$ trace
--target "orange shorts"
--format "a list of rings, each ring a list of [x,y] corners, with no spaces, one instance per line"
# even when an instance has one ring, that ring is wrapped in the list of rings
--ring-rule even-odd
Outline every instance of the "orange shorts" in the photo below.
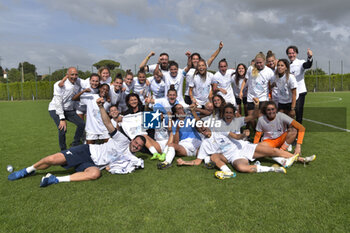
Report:
[[[266,139],[262,142],[264,142],[268,143],[271,147],[276,148],[280,148],[282,146],[286,139],[287,133],[286,131],[285,133],[284,133],[279,137],[275,139]]]

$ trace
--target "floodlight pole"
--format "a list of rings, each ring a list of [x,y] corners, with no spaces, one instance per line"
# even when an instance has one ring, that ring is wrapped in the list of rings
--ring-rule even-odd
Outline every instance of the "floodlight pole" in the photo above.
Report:
[[[22,64],[22,68],[21,66],[22,75],[21,90],[21,98],[23,101],[23,88],[24,78],[24,74],[23,61]]]

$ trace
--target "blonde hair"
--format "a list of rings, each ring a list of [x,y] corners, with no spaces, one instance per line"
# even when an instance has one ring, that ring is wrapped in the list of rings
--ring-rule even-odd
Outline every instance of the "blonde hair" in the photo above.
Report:
[[[254,63],[252,73],[252,75],[254,78],[258,77],[259,71],[256,67],[256,64]],[[266,59],[266,58],[263,52],[259,52],[255,57],[254,60],[256,60],[258,58],[262,58],[264,61],[265,63]]]
[[[108,70],[109,74],[111,74],[110,70],[107,66],[103,66],[98,69],[98,74],[101,76],[102,71],[106,69]]]

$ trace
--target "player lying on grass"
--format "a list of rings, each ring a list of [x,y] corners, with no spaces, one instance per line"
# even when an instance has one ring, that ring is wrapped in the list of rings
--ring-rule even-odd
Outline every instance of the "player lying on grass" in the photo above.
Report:
[[[305,132],[305,127],[287,115],[281,112],[277,112],[277,107],[275,101],[270,101],[262,107],[261,111],[263,115],[258,119],[254,141],[255,144],[259,142],[262,135],[263,135],[263,142],[259,143],[269,146],[273,148],[279,148],[285,151],[296,138],[298,136],[294,154],[301,154],[301,144],[302,144]],[[298,161],[306,163],[316,160],[316,154],[308,157],[298,157]],[[284,159],[276,158],[272,158],[277,162],[281,164],[284,164]]]
[[[44,170],[56,165],[60,165],[67,169],[73,167],[76,172],[70,175],[66,176],[57,177],[49,173],[41,179],[40,187],[45,187],[52,184],[56,184],[62,182],[94,180],[101,176],[100,168],[107,166],[106,169],[113,174],[122,174],[129,173],[140,167],[143,167],[143,160],[136,157],[134,153],[140,150],[145,144],[146,139],[142,136],[137,136],[131,141],[113,126],[110,119],[103,106],[104,102],[104,98],[99,98],[97,101],[103,122],[110,133],[111,139],[106,143],[100,145],[94,144],[86,144],[77,146],[46,157],[31,166],[10,174],[8,177],[9,180],[16,180],[32,174],[37,170]]]

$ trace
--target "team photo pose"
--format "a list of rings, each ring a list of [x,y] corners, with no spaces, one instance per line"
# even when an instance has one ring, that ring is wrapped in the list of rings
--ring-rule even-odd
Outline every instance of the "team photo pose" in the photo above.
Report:
[[[54,89],[53,98],[49,105],[48,110],[51,117],[54,121],[57,127],[58,131],[59,145],[61,150],[65,150],[67,148],[66,143],[66,137],[67,125],[66,120],[70,121],[77,126],[72,144],[74,146],[81,144],[85,126],[85,122],[77,115],[74,109],[74,101],[71,99],[74,95],[74,90],[80,88],[76,83],[78,76],[78,70],[74,67],[70,67],[67,71],[67,78],[64,82],[64,86],[60,87],[59,86],[60,81],[57,81],[54,85]]]
[[[219,71],[215,73],[214,77],[213,90],[215,94],[216,92],[224,98],[226,103],[231,103],[236,106],[236,100],[233,92],[232,83],[234,82],[232,77],[235,71],[234,69],[228,69],[228,64],[225,58],[221,60],[220,60],[218,65]]]
[[[197,68],[194,74],[194,75],[193,79],[191,79],[189,84],[190,90],[189,88],[189,93],[192,103],[193,104],[203,106],[208,102],[212,100],[210,99],[213,95],[212,90],[212,86],[214,82],[213,74],[207,71],[207,66],[205,60],[201,59],[203,60],[199,60]]]
[[[247,71],[247,67],[243,63],[239,63],[236,68],[236,71],[233,75],[233,89],[237,106],[237,110],[240,116],[243,113],[242,108],[242,102],[243,104],[244,115],[246,116],[248,115],[247,108],[247,94],[248,86],[247,82],[243,87],[243,96],[241,100],[240,95],[240,91],[242,87],[243,81],[245,78],[246,73]]]
[[[168,149],[166,154],[165,161],[158,163],[158,169],[165,169],[171,167],[172,162],[175,156],[175,155],[180,156],[195,156],[200,145],[201,139],[196,129],[188,123],[194,118],[190,115],[186,115],[184,108],[181,104],[176,104],[172,109],[172,114],[176,117],[173,125],[172,126],[172,132],[174,135],[173,143],[168,143]]]
[[[125,97],[123,90],[123,79],[121,74],[117,72],[116,76],[110,86],[109,96],[111,105],[114,105],[119,107],[120,101],[121,103],[122,98],[126,98]]]
[[[100,85],[99,89],[98,94],[88,94],[79,96],[77,95],[73,97],[74,100],[78,100],[87,107],[86,128],[85,126],[86,138],[86,144],[95,144],[98,140],[102,140],[103,143],[107,142],[110,137],[109,136],[107,129],[103,123],[100,112],[99,107],[96,102],[99,98],[104,98],[104,106],[105,110],[109,109],[111,105],[107,100],[109,93],[110,87],[107,83]]]
[[[236,170],[242,172],[274,172],[287,173],[284,167],[270,167],[258,165],[250,165],[248,161],[253,161],[257,158],[266,157],[281,157],[286,158],[286,162],[283,166],[290,167],[298,156],[282,150],[272,148],[262,144],[257,145],[241,140],[244,135],[238,134],[231,132],[215,132],[204,126],[199,128],[199,132],[205,136],[205,138],[202,142],[196,159],[192,161],[185,161],[181,159],[177,160],[178,165],[199,165],[201,161],[210,156],[210,160],[214,162],[221,171],[215,172],[215,176],[220,179],[232,178],[236,176],[235,173],[225,164],[231,163]],[[259,101],[255,101],[256,109],[259,105]],[[195,118],[199,120],[194,111]]]
[[[307,69],[311,68],[313,61],[313,57],[312,59],[313,54],[311,50],[309,48],[307,51],[307,61],[298,59],[297,56],[299,52],[297,47],[295,46],[290,46],[286,49],[286,53],[290,62],[290,73],[294,75],[297,81],[298,87],[297,86],[297,91],[299,95],[296,105],[296,120],[300,123],[302,124],[303,112],[306,94],[307,94],[307,91],[305,83],[304,76],[306,69]]]
[[[190,64],[190,68],[188,72],[186,73],[185,96],[185,103],[189,105],[191,105],[192,104],[191,99],[189,95],[189,84],[191,80],[193,77],[198,65],[199,60],[202,59],[201,55],[198,53],[192,53],[192,55],[190,51],[187,51],[186,54],[188,57],[189,55],[191,60]],[[206,62],[207,63],[207,67],[210,67],[211,65],[222,49],[224,45],[222,41],[220,41],[218,49],[214,52]]]
[[[277,96],[275,100],[277,99],[278,103],[278,110],[288,115],[293,118],[295,117],[296,100],[298,99],[297,86],[297,82],[294,75],[290,74],[290,68],[288,60],[284,59],[280,59],[277,64],[277,69],[276,69],[274,78],[271,80],[272,84],[271,87],[277,87]]]
[[[266,58],[266,66],[270,68],[273,72],[275,72],[277,68],[277,64],[278,60],[275,55],[270,49],[267,53]],[[277,105],[278,103],[278,87],[274,86],[275,87],[270,87],[272,88],[271,95],[271,99],[276,102]]]
[[[100,168],[105,167],[111,174],[124,174],[133,172],[136,168],[143,168],[143,160],[135,156],[134,153],[141,150],[145,143],[145,138],[139,135],[132,140],[130,140],[113,126],[108,115],[103,106],[104,102],[104,98],[99,98],[97,101],[104,124],[110,134],[111,138],[108,142],[100,145],[93,144],[93,145],[86,144],[77,146],[45,157],[31,166],[10,174],[7,178],[11,181],[26,177],[33,174],[38,170],[45,170],[52,166],[56,166],[60,165],[66,169],[74,168],[76,172],[70,175],[64,176],[55,176],[49,173],[43,177],[40,183],[40,187],[45,187],[49,185],[56,184],[63,182],[82,181],[98,179],[101,175]]]
[[[274,101],[269,101],[261,110],[263,115],[259,118],[256,129],[256,135],[255,133],[254,144],[259,143],[262,135],[263,135],[262,142],[259,144],[263,144],[275,148],[279,148],[285,151],[292,143],[297,137],[297,143],[293,154],[297,154],[301,155],[301,147],[303,140],[305,132],[305,127],[287,115],[281,112],[277,112],[277,107]],[[306,163],[316,160],[316,154],[305,158],[298,156],[298,161]],[[279,158],[274,157],[274,160],[280,164],[284,164],[286,160]]]

